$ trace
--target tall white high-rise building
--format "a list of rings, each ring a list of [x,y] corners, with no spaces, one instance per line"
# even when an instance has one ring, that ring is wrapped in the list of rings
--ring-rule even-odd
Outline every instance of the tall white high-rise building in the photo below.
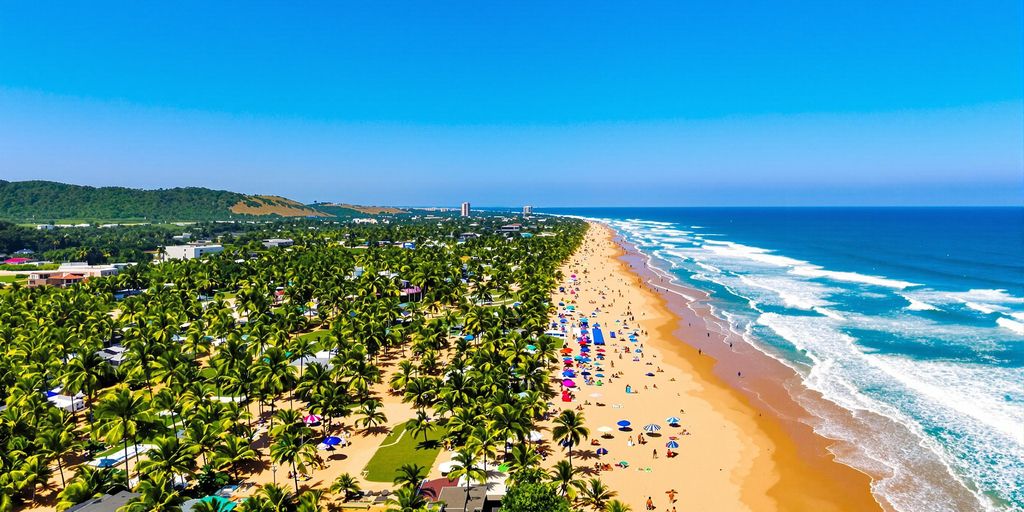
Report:
[[[471,214],[471,206],[469,202],[463,202],[461,205],[461,216],[464,217],[469,217]]]
[[[533,214],[533,207],[529,205],[525,205],[527,206],[523,206],[522,213],[524,216],[528,216]]]

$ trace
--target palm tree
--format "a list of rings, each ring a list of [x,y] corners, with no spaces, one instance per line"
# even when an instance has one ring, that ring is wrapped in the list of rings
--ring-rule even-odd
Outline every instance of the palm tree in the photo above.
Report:
[[[361,418],[356,420],[356,425],[361,425],[366,429],[370,429],[376,426],[384,424],[388,421],[384,412],[380,409],[382,405],[379,400],[369,400],[361,404],[360,409]]]
[[[315,448],[311,445],[302,443],[298,437],[290,433],[286,433],[273,443],[270,448],[271,459],[277,463],[286,464],[290,465],[295,487],[295,492],[299,493],[298,482],[298,470],[305,471],[307,464],[316,458]]]
[[[583,504],[591,507],[598,511],[604,511],[607,501],[614,497],[617,493],[609,488],[598,478],[591,478],[586,481],[577,483],[577,487],[580,491],[580,498]]]
[[[66,487],[66,483],[64,473],[64,457],[78,450],[82,446],[74,434],[73,429],[62,425],[41,431],[38,438],[41,448],[48,458],[56,459],[61,480],[61,484],[62,488]]]
[[[393,480],[393,484],[400,486],[418,487],[426,476],[428,468],[417,464],[404,464],[398,468],[397,474]]]
[[[458,480],[462,478],[466,478],[466,488],[464,509],[468,507],[468,503],[470,490],[474,481],[479,482],[484,482],[486,478],[486,472],[482,469],[478,467],[478,461],[474,453],[464,448],[457,451],[452,458],[454,464],[449,474],[450,479]]]
[[[113,445],[123,441],[125,456],[125,478],[127,484],[129,468],[128,444],[129,440],[134,441],[142,418],[147,409],[147,403],[140,393],[130,391],[126,386],[122,385],[110,390],[96,407],[96,414],[99,420],[97,430],[107,443]]]
[[[568,459],[571,466],[572,461],[572,452],[573,448],[589,437],[589,430],[584,425],[584,421],[583,414],[570,409],[566,409],[561,412],[554,421],[554,426],[552,430],[553,439],[557,442],[564,443],[568,453]]]
[[[334,493],[339,493],[343,495],[343,501],[347,502],[348,501],[361,490],[357,480],[353,476],[348,473],[343,473],[336,478],[330,487],[330,491]]]
[[[387,500],[388,506],[388,512],[418,512],[424,510],[427,504],[425,498],[418,493],[417,489],[410,487],[402,487],[395,491]]]
[[[107,494],[112,494],[124,489],[118,470],[111,468],[96,468],[86,464],[79,467],[78,473],[58,495],[57,510],[64,510],[84,501]]]
[[[83,392],[86,397],[86,406],[90,411],[88,418],[91,425],[93,418],[93,405],[97,392],[101,389],[101,385],[113,374],[113,369],[106,359],[102,358],[95,350],[87,349],[86,351],[71,359],[67,366],[63,381],[64,385],[70,393]]]
[[[171,476],[160,474],[141,480],[135,490],[141,495],[121,508],[118,512],[175,512],[179,510],[182,499],[181,495],[173,488]]]
[[[618,500],[612,500],[608,502],[605,508],[605,512],[631,512],[630,506]]]
[[[234,435],[227,435],[220,444],[216,447],[214,462],[221,468],[225,468],[230,471],[235,480],[238,481],[238,469],[241,464],[258,459],[258,454],[251,446],[247,439]]]
[[[173,478],[178,475],[188,475],[196,466],[196,456],[199,451],[199,447],[191,442],[181,440],[173,436],[159,438],[153,441],[154,448],[147,452],[147,459],[140,461],[137,466],[138,473],[143,476],[154,477],[164,477]]]
[[[577,470],[571,464],[564,460],[560,460],[554,465],[550,471],[551,481],[557,485],[559,492],[562,496],[567,496],[569,492],[574,486]]]
[[[407,428],[415,435],[422,434],[424,443],[428,442],[428,435],[434,427],[428,415],[422,410],[418,410],[416,418],[408,421]]]

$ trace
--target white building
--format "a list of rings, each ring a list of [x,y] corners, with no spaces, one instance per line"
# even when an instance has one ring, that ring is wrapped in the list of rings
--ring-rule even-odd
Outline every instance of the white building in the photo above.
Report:
[[[265,248],[284,247],[291,247],[294,243],[293,239],[287,238],[272,238],[270,239],[264,239],[262,242]]]
[[[461,205],[461,217],[470,217],[471,213],[471,206],[469,202],[463,202]]]
[[[200,258],[206,255],[218,253],[223,251],[223,247],[218,244],[188,244],[186,245],[166,246],[164,249],[164,259],[193,259]]]
[[[54,227],[57,227],[52,224],[40,224],[36,226],[37,231],[38,230],[52,230],[56,228]]]
[[[527,206],[523,206],[522,213],[525,216],[529,216],[533,214],[533,207],[529,205],[525,205]]]

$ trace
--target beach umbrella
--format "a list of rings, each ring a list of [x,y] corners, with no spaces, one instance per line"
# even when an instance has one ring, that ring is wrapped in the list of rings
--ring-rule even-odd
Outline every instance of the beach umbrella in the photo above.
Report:
[[[574,351],[572,349],[567,347],[568,348],[564,348],[559,351],[563,354],[570,354]]]
[[[526,348],[526,350],[530,351],[534,351],[538,348],[534,345],[527,345]]]
[[[562,376],[564,377],[571,378],[575,377],[575,372],[571,370],[566,370],[562,372]]]
[[[590,351],[589,347],[585,346],[582,346],[580,350],[581,353],[589,353]]]
[[[605,448],[598,448],[596,451],[597,455],[604,455],[608,454],[608,450]]]
[[[581,361],[580,362],[588,363],[592,360],[588,357],[583,357],[577,360]]]
[[[575,384],[573,380],[569,379],[565,379],[561,382],[563,386],[569,388],[575,387]]]
[[[539,442],[542,438],[542,433],[534,430],[530,432],[529,436],[529,440],[532,442]]]
[[[600,373],[596,373],[595,376],[599,378],[603,378],[604,376],[604,374]]]
[[[629,465],[628,461],[623,460],[619,462],[619,465],[623,467],[628,467]]]
[[[469,334],[464,337],[464,339],[467,341],[471,341],[475,339],[474,335],[470,334]]]
[[[581,372],[581,375],[586,376],[590,376],[591,374],[591,372],[585,370]]]
[[[643,427],[643,431],[650,433],[656,432],[661,430],[661,426],[657,424],[651,423],[653,424],[648,424]]]
[[[617,422],[617,425],[622,428],[630,427],[631,423],[631,422],[627,420],[621,420]]]
[[[307,424],[313,424],[317,423],[321,421],[321,417],[317,415],[313,414],[309,414],[303,418],[303,422]]]
[[[325,438],[322,443],[323,444],[329,446],[334,446],[338,444],[340,444],[341,440],[339,437],[331,436],[326,438]]]
[[[614,431],[612,430],[615,430],[610,427],[606,426],[602,426],[597,429],[598,432],[604,433],[608,433]]]
[[[638,348],[634,350],[634,353],[642,353],[642,349],[641,349]]]
[[[596,393],[591,393],[589,396],[593,398],[599,398],[603,396],[601,395],[603,394],[599,393],[594,392]]]
[[[680,446],[679,445],[676,441],[672,440],[674,441],[669,441],[666,445],[667,448],[672,449],[676,449]]]
[[[649,372],[645,374],[646,376],[650,377],[654,377],[655,375],[654,373],[650,372]]]
[[[673,417],[670,417],[665,420],[667,424],[672,425],[677,425],[681,421],[680,418],[672,416]]]

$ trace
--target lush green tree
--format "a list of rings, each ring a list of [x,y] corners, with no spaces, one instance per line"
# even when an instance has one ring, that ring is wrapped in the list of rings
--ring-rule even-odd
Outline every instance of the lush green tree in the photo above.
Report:
[[[535,482],[537,483],[522,483],[511,486],[502,500],[502,512],[570,512],[570,503],[558,491],[553,485],[545,483]]]

